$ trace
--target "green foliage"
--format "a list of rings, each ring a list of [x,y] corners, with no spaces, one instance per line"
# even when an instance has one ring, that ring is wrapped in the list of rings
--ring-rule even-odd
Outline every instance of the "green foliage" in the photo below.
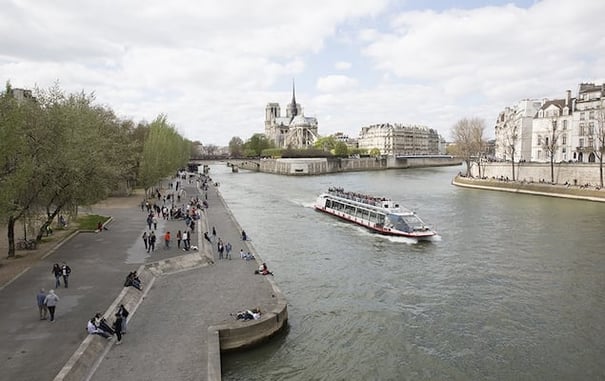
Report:
[[[265,149],[261,152],[261,156],[263,157],[278,158],[282,157],[284,150],[279,148],[268,148],[270,149]]]
[[[243,140],[239,137],[233,137],[230,141],[228,146],[231,157],[237,158],[242,156],[244,151],[244,144]]]
[[[9,257],[14,251],[14,225],[20,218],[35,219],[45,216],[36,239],[40,239],[44,230],[60,212],[76,211],[78,207],[92,204],[105,198],[121,184],[127,181],[134,184],[138,177],[148,186],[186,164],[190,153],[190,142],[182,138],[167,121],[165,116],[159,116],[151,125],[139,124],[136,128],[134,122],[117,118],[112,110],[95,104],[94,95],[85,93],[65,94],[57,84],[46,90],[35,89],[34,98],[16,99],[9,83],[5,92],[0,94],[0,220],[8,221],[9,241]]]
[[[149,126],[149,131],[144,142],[141,163],[139,169],[139,183],[146,189],[157,183],[163,178],[173,173],[179,168],[186,166],[191,150],[191,143],[180,136],[177,132],[174,127],[169,124],[165,115],[159,115]]]
[[[103,224],[108,221],[110,217],[98,215],[92,214],[94,215],[84,215],[77,218],[76,222],[80,230],[96,230],[99,222]]]
[[[380,150],[381,149],[376,148],[372,148],[369,153],[370,156],[375,157],[379,156],[381,155]]]
[[[332,157],[332,154],[321,149],[312,148],[304,149],[290,149],[283,150],[282,155],[283,158],[319,158]]]
[[[334,149],[334,155],[338,157],[347,157],[348,155],[349,154],[347,145],[343,142],[337,142],[337,143]]]
[[[314,147],[320,149],[330,152],[336,147],[337,141],[334,136],[330,135],[332,136],[321,137],[316,140],[314,144]]]
[[[244,152],[247,157],[260,157],[263,150],[270,148],[274,148],[273,144],[265,135],[260,133],[255,133],[244,145]]]

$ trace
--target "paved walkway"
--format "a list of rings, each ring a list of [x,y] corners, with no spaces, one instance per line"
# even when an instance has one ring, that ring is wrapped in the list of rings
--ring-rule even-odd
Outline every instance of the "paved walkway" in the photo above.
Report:
[[[3,341],[0,350],[1,380],[50,380],[58,373],[86,336],[86,321],[96,312],[104,312],[122,290],[123,281],[127,273],[136,269],[143,263],[185,254],[182,250],[177,250],[174,241],[171,249],[164,250],[162,235],[169,228],[174,238],[176,230],[184,228],[183,221],[160,221],[158,225],[158,240],[155,253],[150,256],[145,252],[141,236],[146,227],[144,212],[139,208],[110,209],[93,211],[114,217],[107,230],[100,233],[81,233],[64,244],[54,253],[31,268],[16,280],[0,291],[0,335]],[[233,244],[232,260],[219,261],[215,253],[216,264],[206,267],[165,276],[158,279],[139,308],[130,318],[129,331],[122,346],[113,346],[93,377],[94,380],[116,379],[153,380],[177,379],[182,380],[206,379],[207,346],[205,339],[208,326],[231,320],[230,312],[258,306],[266,310],[274,304],[271,285],[261,276],[253,274],[258,264],[239,259],[239,248],[254,249],[240,239],[240,229],[213,186],[208,193],[209,209],[205,212],[209,227],[215,226],[218,237]],[[54,323],[39,320],[35,297],[38,288],[54,289],[54,278],[50,271],[53,263],[66,261],[72,269],[69,288],[61,288],[56,291],[60,298]],[[187,194],[191,196],[196,192],[193,184],[186,184]],[[201,247],[194,233],[192,244]]]

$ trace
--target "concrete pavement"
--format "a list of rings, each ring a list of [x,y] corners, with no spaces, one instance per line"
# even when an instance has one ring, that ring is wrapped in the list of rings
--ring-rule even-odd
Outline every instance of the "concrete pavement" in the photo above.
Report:
[[[126,274],[139,268],[141,264],[168,258],[177,258],[187,253],[176,249],[176,231],[184,228],[184,221],[158,221],[156,252],[151,256],[145,252],[141,236],[146,227],[145,220],[146,214],[139,207],[98,209],[93,212],[113,216],[108,231],[97,233],[81,233],[66,242],[53,254],[38,263],[6,287],[0,291],[0,332],[3,342],[0,352],[1,380],[52,380],[87,336],[85,328],[87,320],[96,312],[104,312],[123,290],[123,282]],[[138,309],[130,318],[128,334],[124,336],[124,345],[111,347],[92,379],[96,380],[129,378],[137,380],[190,379],[206,379],[208,372],[208,353],[207,336],[208,326],[235,322],[230,313],[258,306],[264,311],[270,311],[276,305],[275,284],[254,272],[258,265],[255,261],[247,262],[239,258],[239,249],[255,252],[249,242],[240,241],[240,228],[224,204],[216,189],[212,186],[208,193],[209,208],[196,228],[199,233],[205,222],[210,227],[215,226],[218,237],[233,244],[232,260],[218,261],[215,241],[211,247],[202,245],[196,233],[192,238],[192,244],[208,250],[208,255],[213,256],[216,264],[187,271],[178,271],[158,277]],[[54,288],[54,278],[51,273],[52,264],[64,261],[71,266],[70,287],[57,289],[60,298],[54,323],[39,320],[35,297],[39,287]],[[163,232],[169,229],[174,239],[170,250],[163,249]],[[185,184],[188,196],[196,194],[195,184]]]

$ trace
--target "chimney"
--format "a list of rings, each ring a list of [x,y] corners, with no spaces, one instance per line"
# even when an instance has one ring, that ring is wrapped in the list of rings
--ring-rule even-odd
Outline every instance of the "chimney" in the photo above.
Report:
[[[565,106],[569,107],[570,106],[571,96],[571,90],[567,90],[566,93]]]

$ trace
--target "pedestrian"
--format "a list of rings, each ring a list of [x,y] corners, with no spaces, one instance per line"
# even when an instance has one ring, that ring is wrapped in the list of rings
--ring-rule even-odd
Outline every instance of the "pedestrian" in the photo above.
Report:
[[[187,243],[188,243],[188,235],[187,231],[184,231],[182,234],[183,246],[183,250],[185,251],[189,250]]]
[[[121,314],[120,313],[116,313],[115,315],[115,319],[112,327],[117,337],[116,345],[120,345],[122,342],[122,332],[123,318]]]
[[[145,231],[142,236],[143,242],[144,240],[145,250],[148,251],[148,235],[146,231]]]
[[[187,231],[187,249],[188,251],[191,247],[191,241],[192,233],[191,231]]]
[[[153,229],[156,230],[157,230],[157,227],[158,219],[156,215],[153,215],[152,219],[153,225]]]
[[[218,257],[219,259],[223,259],[223,257],[224,247],[221,239],[219,237],[217,244],[217,250],[219,255]]]
[[[212,231],[213,241],[216,237],[216,230],[214,226],[212,227]]]
[[[64,262],[63,261],[61,268],[61,273],[64,283],[64,287],[67,288],[68,288],[68,279],[70,275],[71,271],[71,268]]]
[[[59,288],[61,284],[60,280],[62,275],[62,273],[60,265],[57,263],[56,262],[53,266],[53,268],[51,271],[55,277],[56,282],[55,284],[55,288]]]
[[[45,303],[46,293],[44,288],[41,288],[36,297],[39,310],[40,320],[46,320],[48,315],[48,309]]]
[[[178,230],[176,238],[177,240],[177,247],[179,250],[181,245],[182,235],[181,230]]]
[[[231,260],[231,254],[230,254],[232,250],[232,244],[231,246],[230,242],[226,242],[228,243],[225,246],[226,256],[225,254],[225,259],[227,259]]]
[[[55,313],[55,309],[57,304],[59,300],[59,298],[55,293],[53,289],[50,289],[44,300],[44,304],[47,306],[50,316],[50,322],[54,322]]]
[[[124,334],[126,333],[127,329],[127,319],[129,315],[129,311],[125,308],[124,304],[120,304],[117,313],[121,315],[123,319],[122,320],[121,333]]]
[[[170,244],[171,236],[169,231],[167,231],[164,236],[165,245],[165,249],[169,249],[170,248]]]
[[[240,250],[240,258],[243,259],[244,259],[244,252],[242,247]]]
[[[151,231],[149,238],[149,245],[147,253],[148,252],[152,252],[155,250],[156,236],[154,232],[155,231]]]
[[[153,221],[153,215],[151,212],[147,217],[146,221],[148,226],[148,230],[151,230],[152,225]]]
[[[247,240],[247,235],[245,231],[243,229],[241,235],[242,236],[242,240],[245,241]]]

